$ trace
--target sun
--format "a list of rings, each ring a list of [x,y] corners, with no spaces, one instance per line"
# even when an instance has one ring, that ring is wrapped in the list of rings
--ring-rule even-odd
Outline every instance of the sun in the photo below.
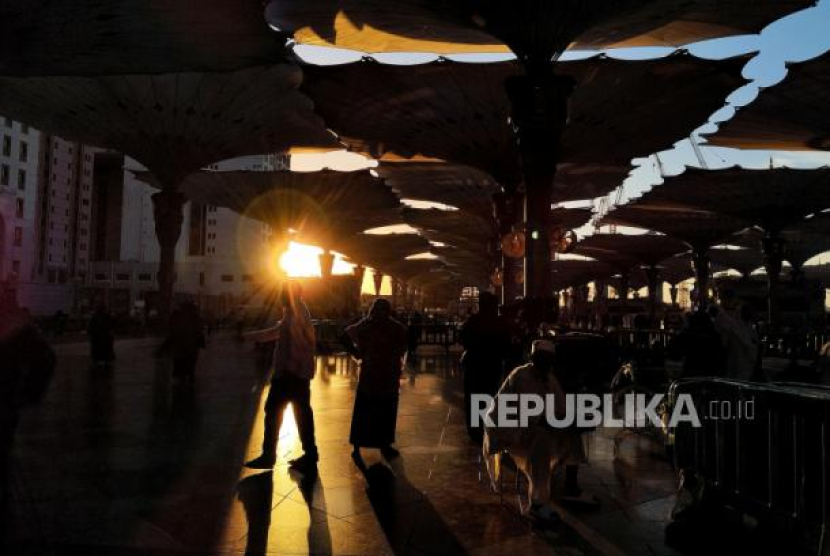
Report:
[[[288,248],[279,258],[279,266],[288,276],[293,278],[308,277],[320,277],[321,273],[319,255],[323,253],[322,248],[291,241]],[[353,265],[344,261],[342,257],[337,254],[333,269],[333,274],[351,274]]]

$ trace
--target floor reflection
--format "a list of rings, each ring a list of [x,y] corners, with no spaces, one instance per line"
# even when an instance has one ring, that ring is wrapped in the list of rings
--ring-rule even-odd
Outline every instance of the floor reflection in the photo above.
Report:
[[[307,478],[288,472],[287,460],[302,454],[292,411],[288,407],[279,436],[277,467],[265,473],[242,469],[242,463],[260,454],[268,369],[250,345],[215,337],[201,359],[194,384],[172,380],[168,361],[149,358],[148,342],[118,343],[118,363],[110,375],[87,372],[86,346],[63,347],[59,370],[46,401],[23,420],[14,453],[27,478],[25,504],[16,518],[27,525],[15,528],[17,547],[44,546],[56,553],[103,554],[338,554],[592,554],[573,534],[546,537],[533,532],[481,478],[480,450],[469,444],[464,424],[457,354],[425,350],[409,360],[402,379],[396,445],[402,454],[388,463],[370,449],[359,467],[350,458],[349,432],[358,367],[351,357],[336,354],[318,357],[312,395],[320,454],[319,476]],[[675,484],[669,465],[646,456],[638,441],[624,442],[619,461],[613,457],[613,437],[596,434],[591,437],[590,463],[580,475],[583,487],[602,498],[602,509],[578,517],[629,553],[670,554],[662,543],[661,510],[670,506]],[[54,465],[55,454],[60,452],[60,465]]]

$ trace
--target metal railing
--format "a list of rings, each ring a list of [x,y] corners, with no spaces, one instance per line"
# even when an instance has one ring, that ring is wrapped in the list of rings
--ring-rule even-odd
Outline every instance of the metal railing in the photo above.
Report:
[[[448,350],[452,346],[458,343],[458,327],[453,324],[441,324],[426,323],[415,326],[419,329],[418,346],[438,346]],[[346,327],[354,321],[340,320],[321,320],[314,320],[318,349],[324,351],[336,351],[342,348],[341,337]]]
[[[830,427],[830,389],[799,384],[761,384],[721,379],[689,379],[675,382],[670,389],[669,399],[676,403],[680,395],[690,395],[700,420],[699,428],[685,422],[671,430],[674,443],[675,464],[681,469],[692,469],[727,504],[757,517],[782,520],[798,529],[821,554],[828,554],[828,507],[830,500],[828,485],[828,431]]]

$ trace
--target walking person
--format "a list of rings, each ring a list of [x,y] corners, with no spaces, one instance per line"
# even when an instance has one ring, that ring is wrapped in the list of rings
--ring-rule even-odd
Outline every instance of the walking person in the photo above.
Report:
[[[170,318],[170,331],[164,342],[155,353],[158,356],[168,351],[172,351],[173,361],[173,375],[177,378],[192,381],[195,377],[195,371],[200,349],[205,349],[204,325],[199,313],[198,307],[192,302],[185,302],[174,311]]]
[[[283,287],[280,297],[283,313],[282,318],[275,327],[247,334],[257,342],[275,341],[274,362],[274,372],[265,406],[265,428],[261,455],[246,463],[247,467],[257,469],[272,468],[276,462],[277,441],[284,411],[291,402],[304,454],[290,463],[291,468],[308,474],[316,472],[317,464],[319,458],[315,440],[314,416],[310,401],[310,387],[315,371],[314,355],[316,346],[315,333],[309,311],[303,301],[299,284],[290,283]]]
[[[391,305],[386,299],[375,299],[366,317],[346,329],[347,347],[352,354],[360,360],[360,371],[351,425],[350,442],[353,446],[353,459],[360,460],[360,448],[379,448],[385,459],[392,460],[400,454],[392,446],[395,438],[399,393],[399,382],[402,372],[403,359],[407,349],[407,328],[392,317]]]
[[[479,312],[470,316],[461,327],[459,340],[465,350],[460,361],[464,376],[465,411],[468,433],[473,443],[482,444],[484,430],[480,427],[473,427],[471,421],[471,394],[486,394],[494,397],[502,382],[505,364],[511,350],[511,334],[508,324],[498,313],[498,299],[493,293],[481,292],[479,296]]]
[[[113,320],[109,313],[103,305],[99,305],[90,319],[87,329],[87,333],[90,344],[90,357],[93,366],[100,367],[109,367],[115,359],[114,349]]]

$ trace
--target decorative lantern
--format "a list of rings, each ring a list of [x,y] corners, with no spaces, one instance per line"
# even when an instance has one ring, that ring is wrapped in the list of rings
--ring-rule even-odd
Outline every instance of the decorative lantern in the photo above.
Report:
[[[525,236],[523,232],[514,230],[502,236],[501,245],[502,254],[510,258],[522,258],[525,254]]]
[[[493,273],[491,277],[491,282],[494,287],[502,287],[504,282],[504,278],[502,270],[497,268]]]
[[[549,235],[549,242],[552,255],[559,253],[563,254],[572,252],[575,248],[578,240],[577,234],[573,230],[560,227],[557,227],[552,229]]]

